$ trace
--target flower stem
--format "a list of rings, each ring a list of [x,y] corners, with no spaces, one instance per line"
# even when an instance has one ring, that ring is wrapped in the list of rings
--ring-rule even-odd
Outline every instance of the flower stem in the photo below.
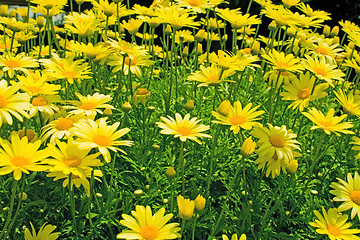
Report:
[[[180,156],[178,169],[181,171],[181,178],[182,186],[182,190],[181,192],[184,197],[185,191],[185,186],[184,169],[184,155],[183,157],[184,148],[183,141],[180,141]]]
[[[72,227],[75,232],[76,236],[78,236],[78,233],[76,225],[75,207],[74,193],[72,185],[72,174],[70,174],[69,177],[69,191],[70,203],[72,219]]]
[[[213,140],[212,147],[210,157],[210,166],[209,173],[207,179],[207,186],[205,196],[206,199],[209,195],[209,193],[211,182],[211,178],[212,178],[215,156],[215,150],[217,143],[218,138],[220,130],[220,126],[218,124]]]
[[[17,189],[18,181],[16,180],[13,181],[12,193],[11,197],[10,204],[9,212],[6,219],[5,224],[2,230],[0,235],[0,239],[4,239],[4,235],[7,231],[7,229],[10,223],[12,215],[13,207],[14,207],[15,197]]]

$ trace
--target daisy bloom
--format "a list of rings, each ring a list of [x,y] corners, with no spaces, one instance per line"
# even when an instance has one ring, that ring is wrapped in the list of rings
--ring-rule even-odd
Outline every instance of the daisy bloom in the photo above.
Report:
[[[145,206],[147,207],[136,205],[135,211],[131,211],[132,216],[126,214],[122,214],[122,220],[120,220],[120,224],[130,229],[124,230],[119,234],[117,236],[118,239],[130,239],[153,240],[157,240],[176,239],[180,237],[178,223],[167,223],[173,216],[173,214],[167,214],[164,216],[165,212],[165,208],[162,208],[153,215],[152,216],[152,211],[150,206]]]
[[[170,25],[174,30],[177,30],[183,27],[187,27],[194,28],[200,25],[196,20],[195,22],[196,15],[193,15],[191,11],[187,9],[181,8],[180,6],[176,5],[171,5],[168,7],[161,6],[158,10],[157,13],[158,18],[163,22],[161,23],[166,23]]]
[[[32,3],[43,6],[44,7],[47,9],[50,9],[54,7],[58,7],[62,8],[63,7],[67,4],[67,0],[60,0],[56,1],[50,0],[31,0],[31,4]]]
[[[278,70],[280,72],[286,71],[293,72],[299,72],[303,70],[303,66],[301,66],[300,61],[299,59],[295,58],[293,54],[287,54],[286,56],[284,52],[277,52],[277,51],[273,49],[273,50],[267,53],[263,49],[262,51],[262,55],[261,55],[266,61],[272,65],[274,69]]]
[[[337,69],[337,65],[333,64],[327,62],[325,57],[318,58],[318,57],[313,58],[305,54],[306,60],[302,61],[304,68],[315,74],[315,76],[322,80],[324,80],[333,86],[333,80],[343,81],[345,79],[341,78],[345,76],[345,74],[339,69]]]
[[[32,117],[34,116],[39,112],[44,113],[50,115],[52,115],[56,113],[54,112],[59,112],[60,110],[56,103],[58,103],[62,101],[61,97],[58,95],[40,95],[32,98],[31,102],[32,106],[31,106],[29,114],[31,118]]]
[[[44,223],[38,232],[38,234],[36,231],[32,223],[30,221],[31,229],[33,231],[29,232],[31,231],[27,228],[25,228],[24,234],[25,240],[57,240],[60,234],[59,232],[53,232],[56,228],[56,226]]]
[[[240,29],[245,27],[248,26],[261,24],[261,19],[255,18],[258,16],[254,15],[250,16],[248,13],[244,15],[237,9],[231,9],[231,10],[227,8],[228,9],[217,9],[216,12],[218,16],[227,21],[231,24],[232,28],[236,29]]]
[[[0,128],[4,122],[5,123],[12,125],[13,122],[12,115],[22,122],[23,120],[22,116],[29,118],[27,111],[31,108],[30,100],[30,96],[26,93],[15,93],[22,87],[22,83],[18,83],[11,85],[13,86],[8,86],[7,80],[1,80],[0,83]]]
[[[139,77],[142,76],[142,72],[141,67],[144,66],[149,66],[153,64],[153,61],[148,59],[152,56],[148,55],[131,55],[127,56],[114,56],[110,57],[110,59],[107,65],[114,66],[116,67],[111,71],[115,73],[121,70],[122,70],[125,75],[129,75],[129,71]]]
[[[340,22],[339,20],[339,25],[341,26],[343,31],[348,34],[352,32],[360,32],[360,27],[354,23],[350,21],[346,20],[345,21],[341,20]]]
[[[269,83],[269,86],[273,86],[278,89],[282,84],[283,82],[286,84],[297,78],[296,74],[292,73],[288,71],[279,71],[275,69],[265,72],[264,79],[268,79]],[[276,82],[278,84],[275,86]]]
[[[259,120],[258,116],[262,115],[265,112],[261,110],[260,111],[256,111],[260,106],[261,105],[255,106],[257,107],[252,108],[252,103],[247,104],[243,109],[241,102],[237,100],[234,104],[234,106],[230,106],[229,112],[226,116],[214,111],[212,111],[212,115],[218,120],[216,121],[212,121],[215,123],[232,126],[229,128],[235,133],[233,134],[238,134],[241,128],[247,130],[251,130],[254,125],[255,127],[258,123],[254,121]]]
[[[128,140],[117,140],[131,130],[129,128],[125,128],[118,130],[117,129],[121,123],[119,121],[112,125],[107,125],[105,118],[101,118],[95,122],[91,119],[77,123],[74,123],[75,127],[74,132],[75,136],[79,138],[75,140],[79,145],[80,149],[86,149],[97,148],[104,158],[107,163],[111,162],[111,158],[109,150],[116,152],[118,150],[126,155],[125,151],[116,146],[129,146],[133,145],[133,142]]]
[[[82,96],[79,92],[74,94],[78,97],[79,101],[70,101],[74,106],[64,106],[64,108],[69,109],[74,109],[69,112],[70,115],[77,115],[94,116],[94,117],[98,114],[96,113],[103,114],[102,110],[100,110],[100,108],[109,109],[114,109],[113,105],[107,104],[105,104],[113,99],[110,95],[106,95],[95,92],[93,95]]]
[[[360,138],[354,136],[353,139],[354,142],[350,142],[350,143],[356,145],[352,147],[352,150],[356,150],[356,151],[360,150]],[[355,157],[356,159],[360,159],[360,153],[358,153]]]
[[[230,240],[238,240],[238,238],[237,234],[233,234]],[[243,234],[241,235],[239,240],[245,240],[247,239],[245,234]],[[229,240],[229,238],[225,235],[223,233],[222,238],[222,240]]]
[[[65,117],[60,117],[55,120],[52,121],[43,127],[42,130],[41,138],[44,143],[50,136],[50,142],[51,144],[55,144],[55,140],[58,139],[68,138],[74,135],[74,123],[78,123],[80,121],[84,120],[84,116],[80,115],[69,115]]]
[[[334,199],[332,200],[336,201],[339,201],[344,202],[337,208],[341,212],[346,211],[350,209],[352,209],[351,214],[351,219],[352,219],[357,215],[360,220],[360,177],[358,173],[359,172],[355,172],[354,178],[351,173],[348,173],[347,177],[347,181],[337,178],[338,182],[339,183],[333,182],[330,186],[335,190],[330,190],[331,194],[335,195]]]
[[[339,123],[348,116],[346,115],[348,114],[344,114],[340,116],[334,116],[335,111],[332,107],[329,111],[326,116],[320,111],[315,108],[311,108],[308,113],[307,111],[302,113],[311,120],[311,121],[317,125],[311,126],[311,130],[318,129],[322,129],[325,133],[329,135],[332,131],[333,132],[337,135],[341,135],[339,133],[349,134],[353,134],[355,133],[349,130],[345,130],[353,127],[353,124],[351,122],[347,122]]]
[[[210,129],[210,127],[202,124],[197,124],[202,120],[199,120],[195,117],[190,119],[190,115],[189,113],[184,116],[184,118],[178,113],[175,114],[175,119],[169,116],[168,118],[160,117],[163,122],[155,122],[162,130],[160,132],[161,134],[174,135],[175,139],[178,136],[183,143],[188,139],[192,140],[200,144],[202,142],[196,137],[206,137],[211,138],[211,136],[207,134],[201,133]]]
[[[328,95],[324,90],[328,88],[328,83],[317,84],[314,89],[315,82],[316,78],[314,77],[310,77],[310,72],[305,73],[300,75],[300,79],[296,78],[287,84],[284,85],[284,90],[286,91],[280,93],[282,100],[289,100],[293,101],[288,108],[296,109],[298,107],[301,112],[308,107],[310,101],[313,101],[327,96]],[[314,88],[313,93],[312,91],[313,87]]]
[[[106,46],[102,43],[98,43],[95,45],[93,45],[90,41],[87,45],[83,43],[75,42],[70,44],[70,47],[73,51],[78,52],[84,54],[84,56],[90,59],[94,59],[96,61],[100,60],[107,57],[108,54],[110,53],[107,46]]]
[[[260,147],[256,151],[259,155],[259,157],[267,158],[268,159],[274,157],[280,160],[284,158],[287,163],[294,159],[294,154],[293,150],[297,149],[297,150],[301,151],[300,146],[299,148],[300,143],[294,139],[298,136],[290,130],[287,130],[285,125],[280,126],[282,127],[274,126],[268,123],[268,128],[261,126],[256,126],[250,134],[260,140],[256,144]]]
[[[200,82],[199,87],[204,86],[215,86],[219,84],[224,81],[230,81],[228,80],[224,80],[228,77],[234,74],[236,72],[234,71],[228,70],[224,70],[216,65],[217,64],[213,64],[209,67],[206,67],[202,65],[200,66],[200,70],[197,71],[191,74],[187,79],[187,80]]]
[[[359,117],[360,117],[360,99],[356,98],[353,94],[350,93],[346,95],[345,94],[340,88],[335,94],[337,98],[337,101],[342,105],[344,112],[350,115],[350,116],[355,115]]]
[[[43,77],[39,79],[35,79],[33,75],[30,74],[26,76],[19,76],[17,77],[19,81],[23,84],[21,89],[25,92],[29,94],[31,96],[33,96],[41,94],[57,94],[61,87],[60,85],[51,84],[47,83],[47,78]]]
[[[309,222],[310,225],[316,228],[316,232],[320,234],[327,234],[330,240],[359,240],[360,238],[354,234],[360,233],[360,230],[356,229],[349,229],[352,225],[351,223],[347,223],[348,215],[339,213],[336,208],[331,208],[327,211],[322,206],[322,216],[319,211],[315,210],[313,211],[317,218],[314,222]]]
[[[101,153],[89,154],[92,149],[80,149],[78,145],[74,143],[73,139],[71,137],[67,142],[63,142],[56,140],[57,147],[53,144],[48,144],[50,155],[54,158],[48,160],[48,164],[52,167],[48,168],[50,172],[62,172],[67,175],[71,174],[76,175],[83,179],[86,179],[86,170],[92,170],[92,167],[104,165],[97,158]]]
[[[85,179],[81,178],[77,175],[71,174],[71,184],[70,189],[73,190],[73,188],[74,184],[78,189],[80,186],[83,186],[85,190],[87,197],[91,196],[90,195],[90,183],[87,179],[87,178],[91,178],[92,174],[92,170],[93,171],[94,179],[100,182],[102,181],[99,178],[103,176],[102,171],[100,170],[93,170],[87,169],[86,171],[85,169],[85,174],[86,178]],[[46,175],[48,177],[56,177],[52,180],[55,181],[60,179],[64,179],[62,186],[65,188],[69,185],[69,180],[70,176],[69,174],[65,174],[63,173],[65,172],[62,171],[58,172],[51,172]]]
[[[13,172],[14,178],[16,180],[20,180],[22,176],[22,172],[29,174],[29,171],[44,171],[49,167],[43,164],[49,156],[49,152],[48,149],[39,150],[41,144],[40,140],[36,141],[33,143],[29,143],[27,137],[20,138],[16,133],[11,136],[11,142],[6,140],[0,139],[0,144],[2,148],[0,151],[0,175],[5,175]]]
[[[187,220],[191,219],[194,213],[195,207],[195,201],[189,199],[185,199],[183,196],[179,195],[177,198],[177,202],[179,211],[179,217],[185,220]]]
[[[25,54],[26,53],[21,53],[15,56],[14,56],[10,53],[6,53],[0,57],[0,67],[3,67],[3,71],[8,73],[9,77],[12,78],[14,77],[16,71],[20,71],[26,74],[28,74],[29,73],[28,68],[33,68],[38,67],[38,63],[36,59],[29,57],[24,56]]]
[[[176,0],[178,6],[189,9],[197,13],[205,13],[205,10],[208,8],[210,8],[210,6],[208,2],[208,0]]]

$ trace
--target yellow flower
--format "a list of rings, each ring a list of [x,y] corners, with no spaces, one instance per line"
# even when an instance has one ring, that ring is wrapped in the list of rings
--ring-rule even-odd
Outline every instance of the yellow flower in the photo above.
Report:
[[[360,32],[360,27],[354,23],[347,20],[343,21],[342,19],[340,22],[339,20],[339,25],[341,26],[343,31],[348,34],[352,32]]]
[[[251,156],[251,154],[255,151],[256,145],[256,141],[255,143],[252,139],[252,136],[251,136],[246,139],[245,140],[242,145],[241,148],[240,152],[243,157],[247,157]]]
[[[335,92],[336,98],[337,96],[337,101],[342,105],[344,112],[350,115],[350,116],[355,115],[359,117],[360,117],[360,99],[357,99],[354,95],[350,93],[346,95],[344,93],[340,88],[338,91],[339,92]]]
[[[198,194],[198,195],[194,201],[195,203],[195,207],[196,211],[201,211],[205,208],[206,200],[202,195]]]
[[[356,145],[352,147],[352,150],[356,150],[356,151],[360,150],[360,138],[354,136],[353,139],[354,142],[350,142],[350,143]],[[358,153],[355,157],[356,159],[360,159],[360,153]]]
[[[137,33],[143,22],[144,21],[140,19],[136,19],[132,18],[127,21],[127,23],[124,19],[123,21],[120,25],[128,31],[132,35]]]
[[[326,116],[320,111],[315,108],[311,108],[308,112],[303,112],[303,114],[311,120],[311,121],[317,125],[311,126],[311,130],[318,129],[322,129],[325,133],[329,135],[332,131],[333,132],[337,135],[341,135],[339,133],[349,134],[353,134],[355,133],[349,130],[345,130],[353,127],[353,124],[351,122],[347,122],[339,123],[347,117],[347,113],[340,116],[334,116],[335,111],[332,107],[329,111]]]
[[[31,0],[31,4],[32,3],[43,6],[44,8],[49,9],[54,7],[58,7],[60,8],[64,7],[67,3],[67,0],[59,0],[55,1],[51,0]]]
[[[37,234],[36,231],[32,223],[30,222],[32,232],[27,228],[25,228],[24,234],[25,240],[57,240],[60,234],[59,232],[53,232],[56,228],[56,226],[44,223],[38,232]]]
[[[327,96],[327,93],[323,91],[328,88],[328,83],[317,84],[314,89],[315,79],[315,77],[311,77],[309,72],[306,72],[306,74],[301,74],[300,79],[296,78],[287,84],[284,85],[284,90],[286,91],[280,93],[283,100],[289,100],[293,101],[288,107],[288,108],[292,107],[292,109],[296,109],[298,107],[301,112],[308,107],[310,101],[313,101],[317,99],[322,98]],[[312,91],[313,87],[314,88],[313,93]]]
[[[153,64],[153,61],[149,59],[152,56],[148,55],[138,55],[120,56],[115,56],[117,55],[110,57],[110,59],[107,65],[114,66],[116,67],[111,71],[113,72],[117,72],[121,70],[122,70],[125,75],[129,75],[129,71],[139,77],[142,76],[142,72],[141,67],[144,66],[149,66]]]
[[[191,74],[187,79],[187,80],[200,82],[201,84],[198,85],[199,87],[204,86],[215,86],[219,84],[224,81],[230,81],[228,80],[224,80],[228,77],[234,74],[236,72],[229,70],[224,70],[216,65],[217,64],[213,64],[209,67],[206,67],[202,65],[200,66],[200,70],[197,71]]]
[[[195,201],[193,201],[189,199],[185,199],[183,196],[179,195],[177,198],[177,202],[179,211],[179,217],[185,220],[189,220],[193,215],[195,207]]]
[[[330,13],[328,13],[324,11],[315,10],[315,11],[311,8],[309,4],[306,4],[302,2],[297,6],[298,9],[304,13],[305,13],[306,16],[311,17],[315,17],[324,21],[327,20],[331,20]]]
[[[206,9],[210,7],[208,0],[176,0],[178,6],[189,9],[197,13],[204,13]]]
[[[129,146],[133,145],[133,142],[128,140],[117,140],[131,130],[127,128],[117,130],[121,122],[117,122],[112,125],[107,125],[105,118],[101,118],[95,122],[90,119],[78,123],[74,123],[75,127],[74,131],[74,135],[77,137],[76,142],[81,149],[88,149],[97,148],[104,158],[108,164],[111,160],[111,156],[109,150],[116,152],[119,151],[126,154],[126,152],[116,146]]]
[[[149,91],[145,88],[140,88],[134,93],[133,100],[135,107],[140,101],[145,107],[147,99],[150,97],[151,92]]]
[[[82,53],[88,58],[90,59],[94,59],[95,61],[99,61],[107,57],[110,52],[109,53],[108,47],[101,43],[97,43],[96,45],[93,45],[90,41],[87,45],[83,43],[75,42],[70,44],[70,48],[74,51]]]
[[[41,144],[40,140],[36,141],[33,143],[29,143],[27,137],[20,138],[16,133],[11,136],[11,142],[6,140],[0,139],[0,144],[2,148],[0,151],[0,175],[5,175],[13,172],[14,178],[16,180],[20,180],[22,176],[22,172],[29,174],[29,171],[44,171],[49,167],[46,165],[42,165],[46,160],[49,155],[48,149],[39,150]]]
[[[339,213],[336,208],[331,208],[327,211],[322,207],[322,214],[316,210],[314,210],[314,214],[315,214],[317,218],[314,222],[309,222],[310,225],[317,228],[316,232],[320,234],[327,234],[330,240],[343,240],[347,239],[356,240],[360,240],[359,236],[353,235],[360,233],[360,230],[356,229],[349,229],[352,225],[351,223],[347,223],[348,215]]]
[[[220,9],[220,8],[215,11],[217,11],[217,15],[229,22],[234,29],[240,29],[245,27],[248,26],[254,25],[261,24],[261,20],[255,17],[257,17],[256,15],[252,16],[249,14],[242,15],[239,9]]]
[[[8,73],[10,78],[13,78],[15,74],[15,71],[20,71],[26,74],[28,74],[29,73],[28,68],[33,68],[38,67],[38,65],[37,60],[30,57],[25,57],[25,53],[21,53],[15,56],[10,53],[6,53],[0,57],[0,67],[3,67],[3,71]]]
[[[197,124],[202,120],[199,120],[195,117],[190,119],[190,113],[186,114],[183,119],[180,114],[176,112],[175,119],[169,116],[168,118],[160,117],[163,122],[155,122],[162,130],[159,132],[162,134],[174,135],[175,139],[178,136],[183,143],[188,139],[192,140],[200,144],[202,142],[196,137],[206,137],[211,138],[211,136],[207,134],[201,133],[210,129],[210,127],[202,124]]]
[[[293,54],[287,54],[286,56],[284,52],[277,52],[277,51],[273,49],[273,50],[266,53],[263,49],[262,54],[262,56],[266,61],[272,65],[274,69],[278,70],[280,72],[288,71],[291,72],[299,72],[303,70],[303,68],[300,64],[300,60],[296,58],[295,58]]]
[[[86,179],[85,179],[81,178],[77,175],[71,174],[71,184],[70,189],[72,190],[74,185],[78,188],[81,186],[83,186],[85,190],[87,197],[91,196],[90,195],[90,184],[87,178],[90,178],[92,175],[92,170],[87,169],[85,172]],[[51,172],[46,175],[48,177],[56,177],[52,180],[55,181],[60,179],[64,179],[62,186],[65,188],[69,185],[69,180],[70,176],[69,174],[65,174],[61,171],[59,172]],[[102,181],[98,178],[103,176],[102,171],[100,170],[93,170],[94,179],[100,182]]]
[[[187,27],[194,28],[200,25],[198,22],[194,21],[196,17],[196,15],[190,15],[190,10],[184,9],[177,5],[171,5],[168,7],[160,7],[158,11],[157,12],[159,18],[163,23],[167,23],[175,30],[177,30],[183,27]]]
[[[237,234],[233,234],[230,240],[238,240],[238,238]],[[245,240],[247,239],[245,234],[243,234],[241,235],[239,240]],[[229,238],[225,235],[223,233],[222,238],[222,240],[229,240]]]
[[[122,220],[120,220],[120,224],[130,229],[123,231],[117,235],[117,239],[132,239],[153,240],[172,239],[176,239],[180,237],[178,223],[172,223],[166,224],[172,218],[173,214],[168,214],[164,216],[165,212],[165,208],[162,208],[153,215],[152,216],[152,211],[150,206],[145,206],[147,207],[137,205],[135,211],[131,211],[132,216],[126,214],[122,214]]]
[[[282,0],[283,5],[287,8],[289,8],[293,6],[296,6],[300,4],[300,0]]]
[[[24,76],[18,76],[18,80],[24,85],[20,88],[31,96],[42,94],[49,95],[53,94],[57,94],[61,87],[60,85],[51,84],[47,83],[47,78],[45,77],[38,79],[34,79],[34,76],[29,74],[30,75]]]
[[[250,107],[252,107],[252,103],[247,104],[243,109],[241,103],[242,102],[238,101],[234,103],[234,106],[231,106],[229,112],[226,116],[214,111],[212,111],[212,115],[219,121],[214,121],[212,122],[224,125],[231,125],[230,129],[235,133],[233,134],[238,134],[241,128],[247,130],[251,130],[253,126],[257,125],[258,123],[254,121],[259,120],[258,116],[262,115],[265,112],[261,110],[260,111],[256,111],[260,106],[260,105],[253,108]]]
[[[339,178],[336,179],[340,182],[336,183],[334,182],[329,186],[333,188],[333,190],[330,190],[331,195],[332,194],[336,196],[332,200],[337,201],[344,202],[337,209],[341,212],[351,209],[351,219],[352,219],[357,215],[360,220],[360,177],[358,173],[359,172],[355,172],[354,178],[351,173],[348,173],[347,177],[347,181],[346,181]]]
[[[70,109],[74,109],[69,112],[70,115],[78,115],[93,116],[95,117],[99,112],[99,114],[103,114],[103,112],[99,109],[102,108],[114,109],[115,108],[111,105],[106,103],[112,100],[112,97],[109,95],[100,94],[96,92],[92,95],[82,96],[79,92],[74,94],[78,97],[79,101],[71,101],[71,103],[76,106],[66,106],[63,108]]]
[[[21,87],[23,83],[17,83],[13,85],[8,87],[8,84],[6,80],[1,80],[0,83],[0,128],[4,122],[12,126],[13,121],[12,116],[16,117],[21,123],[23,120],[22,116],[29,118],[27,111],[31,108],[30,100],[30,96],[25,93],[16,93]]]
[[[54,115],[55,112],[59,112],[60,110],[56,103],[58,103],[62,101],[60,95],[39,95],[32,98],[31,103],[32,105],[29,113],[30,117],[36,116],[38,112],[44,113],[50,115]]]

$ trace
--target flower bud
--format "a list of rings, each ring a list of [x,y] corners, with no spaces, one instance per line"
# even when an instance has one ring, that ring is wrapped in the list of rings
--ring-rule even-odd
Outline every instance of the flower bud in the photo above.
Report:
[[[219,113],[225,116],[227,116],[230,110],[231,104],[229,100],[224,100],[220,105],[217,111]]]
[[[122,106],[123,107],[121,107],[124,112],[128,113],[132,108],[131,104],[130,103],[126,101]]]
[[[323,33],[325,37],[328,37],[330,34],[331,29],[330,26],[326,25],[325,25],[323,29]]]
[[[299,165],[297,160],[293,159],[295,160],[293,160],[289,163],[287,164],[286,168],[286,172],[289,174],[293,175],[295,174],[297,170]]]
[[[192,100],[188,100],[188,102],[184,105],[184,109],[188,112],[192,111],[194,108],[194,101]]]
[[[274,20],[268,25],[268,29],[271,31],[275,31],[277,29],[277,25],[275,21]]]
[[[11,9],[9,14],[9,18],[16,18],[16,10],[15,9]]]
[[[203,52],[203,47],[201,43],[198,43],[197,51],[196,54],[202,54]]]
[[[19,198],[23,199],[21,200],[24,201],[28,198],[26,197],[28,197],[26,193],[24,192],[20,193],[19,194]]]
[[[175,177],[176,176],[176,172],[174,168],[170,166],[171,167],[167,167],[169,168],[165,171],[165,175],[169,178],[171,179]]]
[[[334,26],[330,33],[330,36],[333,37],[337,36],[339,32],[339,26]]]
[[[183,196],[179,195],[177,198],[177,202],[179,211],[179,217],[185,220],[188,220],[192,218],[194,212],[195,206],[195,202],[189,199],[185,199]]]
[[[335,45],[340,43],[340,40],[338,36],[335,36],[332,40],[331,45]]]
[[[147,99],[150,97],[151,92],[149,91],[145,88],[139,88],[135,93],[133,97],[133,101],[136,107],[139,101],[140,102],[145,106],[146,104]]]
[[[194,201],[195,201],[195,209],[198,211],[202,211],[205,207],[206,202],[205,198],[201,195],[199,194]]]
[[[154,144],[153,143],[152,148],[154,151],[159,151],[160,150],[160,146],[158,144]]]
[[[252,136],[251,136],[247,138],[242,145],[240,152],[243,157],[247,157],[251,156],[251,155],[254,151],[256,147],[256,143],[252,140]]]
[[[189,54],[189,48],[186,46],[185,46],[182,52],[182,56],[185,57],[187,57]]]
[[[206,33],[204,29],[200,29],[196,34],[195,36],[195,40],[199,42],[203,41],[206,37]]]
[[[134,194],[138,197],[139,197],[143,195],[143,191],[140,189],[136,190],[135,189]]]
[[[45,18],[43,16],[38,16],[36,19],[37,25],[41,30],[42,26],[43,28],[45,24]]]
[[[111,116],[112,114],[112,110],[109,108],[105,108],[103,112],[103,115],[107,116]]]
[[[153,106],[148,106],[148,108],[147,108],[149,112],[154,112],[156,108]]]
[[[165,29],[165,33],[166,35],[170,35],[172,32],[171,26],[169,25],[167,25]]]
[[[260,42],[258,41],[254,41],[254,42],[251,48],[251,54],[256,55],[258,55],[260,51]]]
[[[0,8],[0,16],[3,17],[8,17],[9,12],[8,5],[1,5]]]
[[[96,193],[95,195],[100,198],[102,197],[102,194],[100,193]]]

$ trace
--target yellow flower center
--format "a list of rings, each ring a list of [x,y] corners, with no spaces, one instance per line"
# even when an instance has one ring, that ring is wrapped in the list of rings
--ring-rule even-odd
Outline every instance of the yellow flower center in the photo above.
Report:
[[[311,90],[308,88],[304,88],[306,89],[301,89],[298,93],[298,97],[301,99],[305,99],[309,97],[311,93]]]
[[[64,164],[70,167],[76,167],[80,165],[81,161],[79,158],[70,156],[68,158],[67,156],[64,160]]]
[[[333,125],[329,122],[325,121],[320,121],[317,123],[325,128],[331,127]]]
[[[199,0],[188,0],[188,4],[192,6],[199,6],[201,4]]]
[[[218,80],[218,76],[217,75],[213,75],[207,78],[209,79],[206,79],[210,82],[214,82]]]
[[[3,44],[0,44],[0,49],[5,50],[5,43],[1,43]]]
[[[126,65],[129,65],[129,62],[131,66],[132,66],[136,65],[138,61],[135,57],[131,59],[129,57],[125,57],[125,61],[124,59]]]
[[[27,90],[30,92],[36,92],[37,93],[41,91],[42,89],[40,87],[36,86],[31,86],[27,87]]]
[[[86,102],[82,103],[79,107],[81,109],[88,110],[95,109],[97,105],[98,104],[96,104],[93,102]]]
[[[270,142],[274,147],[281,148],[285,146],[285,142],[281,137],[274,135],[276,136],[271,136],[269,139]]]
[[[74,78],[76,75],[76,73],[72,72],[63,72],[61,75],[65,78]]]
[[[323,77],[328,75],[326,71],[324,69],[320,68],[314,68],[313,71],[318,75],[324,76]]]
[[[56,124],[56,128],[59,130],[67,130],[73,126],[73,123],[74,121],[68,118],[65,118],[58,120]]]
[[[98,135],[93,137],[93,141],[100,146],[109,146],[111,143],[111,141],[109,137],[102,135]]]
[[[242,124],[246,122],[246,119],[243,117],[238,115],[234,115],[236,116],[231,117],[229,121],[230,121],[232,125],[238,125]]]
[[[333,236],[337,236],[341,235],[341,231],[340,230],[337,226],[329,224],[327,227],[327,229],[331,235],[332,234]]]
[[[11,159],[12,162],[15,167],[22,167],[30,164],[29,159],[19,156],[16,156]]]
[[[282,71],[280,70],[282,69],[290,67],[289,66],[287,63],[280,61],[278,63],[277,61],[277,66],[280,68],[282,68],[278,71]]]
[[[34,99],[33,97],[32,104],[35,106],[43,106],[47,104],[48,103],[46,99],[42,97],[35,97]]]
[[[7,104],[8,103],[6,98],[4,96],[0,95],[0,108],[4,108]]]
[[[156,239],[159,235],[159,233],[157,229],[153,226],[149,225],[151,226],[144,226],[140,231],[140,235],[146,240],[152,240]]]
[[[320,53],[322,55],[329,55],[329,52],[327,48],[323,47],[318,47],[316,50],[316,52]]]
[[[5,62],[5,66],[6,65],[10,68],[17,68],[21,67],[21,65],[18,61],[14,60],[9,60]]]
[[[192,134],[191,130],[187,127],[179,127],[177,130],[178,133],[184,136],[188,136],[188,135]]]
[[[351,191],[350,195],[350,199],[355,203],[358,205],[360,205],[360,191]]]

